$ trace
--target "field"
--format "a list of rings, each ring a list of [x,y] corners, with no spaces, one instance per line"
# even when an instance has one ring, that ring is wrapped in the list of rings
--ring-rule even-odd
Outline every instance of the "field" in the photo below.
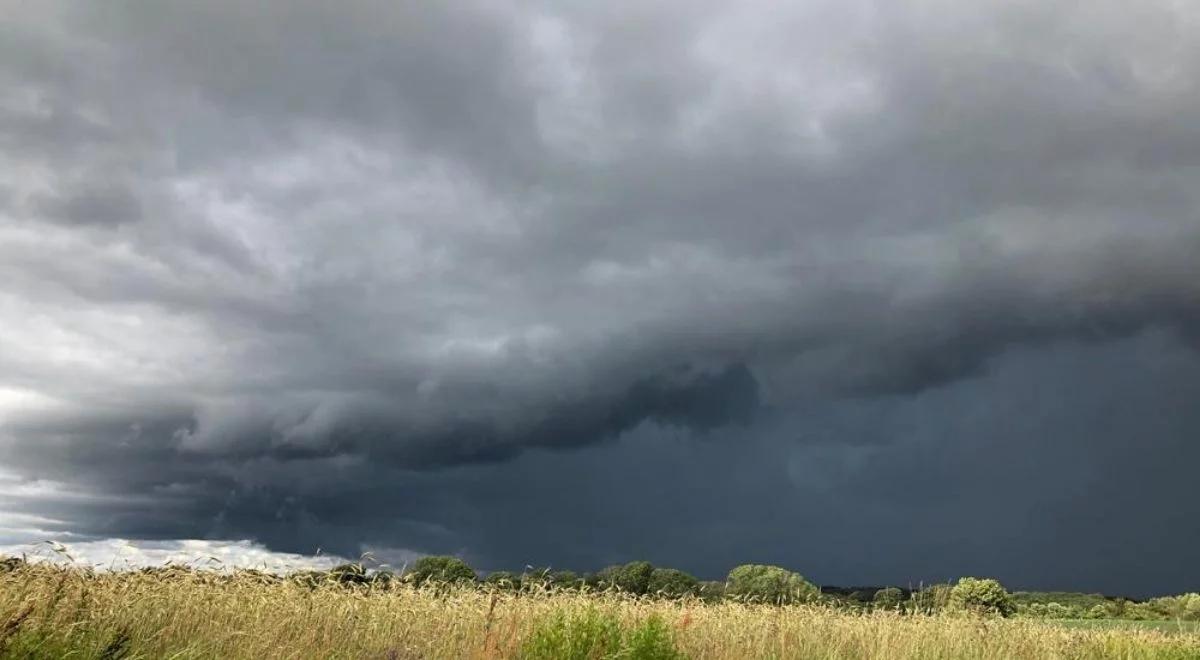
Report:
[[[779,658],[1200,658],[1200,635],[1149,629],[1059,625],[1028,619],[979,618],[970,616],[904,616],[894,613],[852,614],[822,607],[753,605],[728,602],[673,601],[568,591],[502,592],[476,587],[413,588],[399,583],[381,587],[310,584],[249,573],[227,574],[176,569],[141,572],[97,573],[42,564],[21,566],[0,574],[0,657],[9,658],[376,658],[393,660],[423,658]]]
[[[1080,629],[1113,629],[1136,630],[1154,630],[1169,633],[1192,635],[1200,635],[1200,622],[1192,621],[1144,620],[1095,619],[1068,619],[1047,622],[1052,625],[1057,625]]]

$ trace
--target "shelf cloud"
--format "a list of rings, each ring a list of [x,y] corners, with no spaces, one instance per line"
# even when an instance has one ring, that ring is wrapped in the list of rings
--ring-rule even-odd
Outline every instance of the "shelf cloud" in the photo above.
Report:
[[[13,12],[0,28],[0,543],[55,539],[240,540],[282,552],[357,554],[370,547],[464,554],[484,569],[549,564],[586,568],[641,557],[715,576],[740,561],[774,560],[826,582],[902,582],[947,578],[939,570],[995,574],[1016,585],[1151,592],[1187,590],[1197,533],[1185,467],[1199,461],[1200,195],[1194,181],[1200,164],[1200,13],[1177,3],[708,3],[246,3],[217,2],[45,2]]]

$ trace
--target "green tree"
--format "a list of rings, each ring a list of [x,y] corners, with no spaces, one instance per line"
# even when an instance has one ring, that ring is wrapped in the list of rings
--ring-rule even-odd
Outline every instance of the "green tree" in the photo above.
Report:
[[[521,577],[510,571],[493,571],[487,575],[485,582],[486,584],[505,589],[515,589],[521,587]]]
[[[701,581],[698,586],[698,594],[701,599],[708,602],[716,602],[725,599],[726,583],[719,581]]]
[[[699,587],[699,581],[693,576],[681,570],[669,568],[654,568],[650,576],[647,589],[647,593],[676,598],[698,593]]]
[[[448,583],[471,582],[475,581],[477,577],[473,569],[461,559],[451,556],[427,556],[417,560],[406,574],[406,578],[415,585],[421,585],[429,583]]]
[[[635,561],[624,564],[615,576],[615,585],[620,589],[632,594],[645,594],[649,587],[649,582],[654,569],[653,565],[646,561]]]
[[[1016,608],[1014,600],[1004,587],[996,579],[965,577],[960,579],[950,592],[950,604],[952,609],[986,615],[1009,616],[1015,612]]]
[[[573,589],[580,587],[582,584],[582,580],[576,572],[569,570],[557,570],[549,573],[548,577],[550,585],[556,588]]]
[[[896,587],[886,587],[875,592],[872,601],[873,605],[876,609],[887,610],[895,610],[900,607],[904,599],[904,594],[902,590]]]
[[[527,566],[525,571],[521,575],[521,579],[522,585],[528,588],[541,587],[549,587],[551,583],[552,568],[548,567],[531,567]]]
[[[639,595],[647,593],[651,576],[654,570],[653,565],[645,561],[634,561],[623,565],[611,566],[602,570],[595,575],[596,586],[600,588],[615,588],[627,593]]]
[[[780,567],[768,565],[743,565],[735,568],[728,574],[726,595],[746,600],[782,604],[812,602],[820,598],[820,590],[798,573],[792,572]]]

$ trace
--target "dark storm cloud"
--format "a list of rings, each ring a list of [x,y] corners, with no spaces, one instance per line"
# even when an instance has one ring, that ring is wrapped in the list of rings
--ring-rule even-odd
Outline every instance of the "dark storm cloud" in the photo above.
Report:
[[[36,516],[43,531],[104,536],[256,538],[281,549],[461,551],[488,565],[556,558],[588,565],[642,554],[709,572],[773,544],[773,560],[807,562],[837,581],[973,569],[964,555],[1017,581],[1050,580],[1047,564],[988,535],[971,510],[1002,521],[1003,533],[1035,547],[1055,525],[1096,541],[1100,526],[1085,497],[1056,498],[1056,474],[1078,486],[1122,464],[1138,466],[1139,492],[1181,498],[1153,476],[1189,453],[1196,420],[1169,393],[1195,389],[1195,370],[1155,368],[1166,357],[1191,365],[1200,332],[1200,227],[1194,178],[1200,161],[1197,16],[1167,4],[810,3],[795,5],[457,3],[60,3],[25,7],[0,28],[0,328],[0,484],[9,484],[2,509]],[[1164,589],[1180,555],[1165,553],[1155,568],[1133,569],[1105,584]],[[1008,466],[1030,490],[1019,497],[974,491],[986,465]],[[1021,425],[1008,425],[1036,381],[1071,391]],[[839,568],[830,548],[869,547],[869,528],[899,536],[894,559],[865,548]],[[1175,545],[1187,532],[1153,515],[1125,529]],[[1063,579],[1094,582],[1114,565],[1097,558]],[[1103,507],[1126,512],[1149,501],[1103,492]],[[1130,405],[1104,405],[1099,383],[1114,382]],[[810,540],[771,531],[779,526],[823,530]],[[537,534],[543,521],[562,521],[568,534]],[[895,522],[939,515],[961,526]],[[1033,452],[1047,460],[1044,472],[1020,462]],[[529,509],[529,527],[498,523]],[[707,558],[692,549],[725,535]],[[1103,369],[1070,359],[1094,351]]]

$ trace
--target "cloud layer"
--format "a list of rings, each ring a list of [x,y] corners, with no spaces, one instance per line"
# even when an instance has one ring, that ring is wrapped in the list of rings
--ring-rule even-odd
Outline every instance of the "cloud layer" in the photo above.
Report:
[[[1000,573],[1018,581],[1130,590],[1183,590],[1188,527],[1170,521],[1200,512],[1170,478],[1196,453],[1198,421],[1181,396],[1198,388],[1195,351],[1200,335],[1200,227],[1197,210],[1200,14],[1175,3],[1009,3],[595,4],[472,2],[450,5],[201,2],[40,3],[0,26],[0,480],[0,534],[154,538],[253,538],[290,552],[325,547],[353,556],[365,546],[465,553],[483,564],[613,561],[641,554],[706,572],[760,553],[834,581],[931,579],[938,570]],[[1163,513],[1106,528],[1096,511],[1116,517],[1150,507]],[[1124,561],[1150,538],[1164,547],[1157,562]],[[1055,558],[1068,548],[1100,555],[1073,565]],[[874,533],[886,533],[897,556],[882,557]]]

